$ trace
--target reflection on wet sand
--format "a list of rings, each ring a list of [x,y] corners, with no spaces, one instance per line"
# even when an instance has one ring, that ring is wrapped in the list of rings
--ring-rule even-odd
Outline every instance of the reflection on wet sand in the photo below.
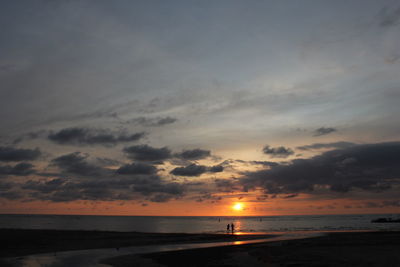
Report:
[[[23,257],[13,258],[8,259],[7,262],[13,266],[24,267],[22,266],[37,267],[45,266],[50,267],[73,266],[77,267],[90,266],[104,266],[106,265],[98,263],[103,259],[120,256],[131,254],[139,254],[159,252],[173,251],[189,249],[213,247],[239,245],[251,244],[265,242],[269,242],[287,240],[315,237],[322,234],[313,231],[312,233],[289,233],[279,236],[261,239],[234,241],[223,242],[201,243],[182,244],[160,245],[141,246],[129,247],[124,247],[117,249],[113,248],[105,249],[96,249],[72,251],[31,255]]]

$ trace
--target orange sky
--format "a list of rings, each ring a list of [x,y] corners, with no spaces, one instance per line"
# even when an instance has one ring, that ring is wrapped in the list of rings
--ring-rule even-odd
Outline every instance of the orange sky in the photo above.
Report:
[[[119,215],[168,216],[262,216],[285,215],[324,214],[375,214],[400,213],[400,208],[387,207],[385,208],[380,207],[370,208],[362,206],[365,201],[353,201],[344,199],[313,201],[300,201],[292,199],[284,201],[280,200],[272,201],[265,203],[261,203],[241,201],[222,201],[215,203],[204,203],[193,201],[185,201],[173,200],[169,202],[161,203],[151,203],[146,206],[128,201],[115,201],[111,202],[103,201],[76,201],[69,203],[56,203],[37,201],[30,202],[2,201],[0,208],[0,212],[5,214],[9,213],[30,214],[68,214],[91,215]],[[245,209],[238,211],[233,209],[234,203],[242,203]]]

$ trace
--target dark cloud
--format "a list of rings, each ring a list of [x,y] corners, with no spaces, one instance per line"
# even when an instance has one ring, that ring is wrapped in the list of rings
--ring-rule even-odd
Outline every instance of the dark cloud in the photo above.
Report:
[[[323,143],[315,143],[308,145],[301,146],[297,147],[297,149],[302,150],[311,150],[326,149],[330,149],[334,148],[337,149],[350,147],[356,145],[355,143],[340,141],[341,142]]]
[[[165,118],[160,118],[157,122],[157,126],[163,126],[161,125],[171,124],[177,121],[177,119],[176,118],[168,117],[163,117]]]
[[[143,137],[144,137],[145,133],[141,132],[132,134],[120,133],[113,133],[106,129],[97,129],[81,128],[75,127],[73,128],[66,128],[54,133],[53,132],[48,135],[48,139],[58,144],[67,145],[107,145],[105,146],[115,145],[119,143],[137,141]]]
[[[170,173],[174,175],[181,176],[198,176],[206,172],[207,172],[207,167],[202,165],[192,164],[189,165],[184,167],[178,167],[172,170]]]
[[[196,197],[196,201],[198,202],[209,201],[210,203],[214,203],[219,201],[223,199],[222,198],[221,196],[216,196],[210,193],[206,192],[205,192],[199,196]]]
[[[103,157],[97,157],[96,159],[96,163],[100,165],[101,166],[117,166],[121,164],[121,162],[117,160],[112,159]]]
[[[0,161],[8,162],[15,161],[27,161],[34,160],[38,159],[41,155],[41,151],[37,148],[33,149],[25,149],[9,147],[0,147]]]
[[[141,174],[141,175],[145,174],[150,175],[150,174],[154,174],[157,172],[157,168],[151,165],[140,163],[133,163],[131,164],[127,164],[120,167],[117,171],[118,174],[127,175],[136,175]]]
[[[162,161],[168,159],[172,157],[171,151],[166,147],[159,148],[155,148],[147,145],[138,145],[134,146],[126,147],[123,150],[127,155],[130,159],[141,161]]]
[[[178,167],[172,170],[170,173],[177,176],[199,176],[204,173],[209,172],[214,172],[212,173],[221,172],[224,170],[224,167],[220,165],[217,165],[209,167],[203,165],[191,164],[190,165],[183,167]]]
[[[31,194],[31,198],[37,199],[55,202],[67,202],[77,200],[86,200],[86,196],[84,196],[80,190],[77,190],[73,188],[71,188],[65,187],[61,189],[56,191],[51,194],[34,194],[36,193]]]
[[[14,183],[8,182],[4,182],[0,181],[0,193],[10,189],[14,186]]]
[[[220,192],[230,192],[239,191],[240,189],[236,181],[231,179],[214,179],[215,184]]]
[[[250,164],[261,165],[268,167],[274,167],[279,165],[280,164],[276,162],[266,161],[249,161]]]
[[[185,186],[181,184],[172,182],[166,182],[156,175],[142,175],[129,178],[120,179],[116,178],[86,180],[86,181],[58,179],[35,181],[30,180],[20,186],[26,191],[21,196],[21,198],[30,198],[55,202],[66,202],[78,200],[96,200],[109,201],[120,200],[143,199],[150,201],[160,202],[164,202],[174,198],[179,198],[184,194]]]
[[[151,193],[161,193],[168,194],[176,196],[180,196],[183,193],[184,189],[182,185],[177,183],[160,183],[158,184],[145,184],[137,185],[133,188],[135,192],[139,192],[143,194],[147,195]]]
[[[284,196],[283,196],[280,198],[287,199],[294,198],[298,196],[298,194],[289,194]]]
[[[7,73],[12,72],[18,69],[18,65],[16,64],[12,64],[8,63],[6,64],[0,64],[0,73]]]
[[[214,165],[216,166],[212,166],[208,168],[209,173],[210,172],[215,172],[213,173],[219,172],[223,172],[224,168],[222,165]]]
[[[319,128],[315,130],[314,131],[313,137],[314,136],[320,136],[329,134],[337,131],[337,129],[330,127],[322,127],[320,128]]]
[[[379,26],[384,27],[390,27],[398,25],[400,22],[400,7],[396,8],[386,8],[382,9],[378,17],[379,21]]]
[[[36,191],[30,194],[31,198],[49,201],[56,202],[66,202],[78,200],[100,200],[105,201],[120,200],[122,195],[106,187],[89,187],[81,188],[79,184],[66,183],[62,186],[58,188],[54,191],[50,193],[41,191]]]
[[[3,192],[0,194],[0,198],[2,198],[10,200],[15,200],[23,198],[23,194],[19,193],[21,192],[13,191],[5,191],[7,192]]]
[[[20,136],[16,137],[12,142],[13,144],[17,144],[20,143],[25,140],[31,140],[40,138],[45,136],[48,135],[48,131],[44,130],[38,130],[40,131],[29,132]]]
[[[383,200],[385,201],[374,202],[370,201],[362,203],[360,208],[376,208],[393,207],[400,207],[400,200]]]
[[[400,55],[398,54],[393,54],[389,56],[388,55],[385,59],[385,62],[389,64],[393,64],[399,61],[400,59]]]
[[[383,206],[396,207],[400,207],[400,200],[385,200],[387,201],[383,201],[382,204]]]
[[[294,152],[292,149],[288,148],[282,146],[273,148],[268,145],[266,145],[263,149],[263,153],[268,155],[273,158],[285,158],[289,156],[294,154]]]
[[[211,154],[212,153],[208,150],[198,149],[195,149],[191,150],[185,150],[179,153],[176,153],[175,156],[176,157],[186,160],[198,160],[206,158],[210,156]]]
[[[66,182],[62,179],[50,179],[52,180],[44,181],[36,181],[30,180],[25,183],[20,187],[24,189],[31,190],[39,191],[42,193],[49,193],[55,191],[60,188]]]
[[[214,181],[217,187],[232,187],[234,185],[232,180],[228,179],[215,179]]]
[[[346,148],[329,151],[309,159],[297,159],[292,161],[288,164],[281,164],[266,170],[245,173],[241,183],[245,189],[263,188],[268,193],[274,194],[287,193],[312,192],[317,185],[326,186],[332,191],[341,192],[346,192],[355,189],[377,192],[383,191],[388,189],[400,182],[400,163],[398,155],[400,155],[400,142],[383,143],[360,145],[356,145]]]
[[[34,167],[32,164],[24,162],[22,162],[13,166],[5,165],[1,166],[0,164],[0,175],[10,175],[23,176],[30,175],[35,173]]]
[[[279,165],[279,163],[270,161],[254,161],[256,160],[250,161],[241,160],[235,159],[237,160],[226,160],[222,163],[219,164],[222,165],[225,167],[230,167],[231,165],[229,164],[234,163],[238,163],[246,165],[261,165],[266,167],[270,167]]]
[[[132,119],[126,122],[127,123],[139,125],[152,127],[163,126],[169,124],[171,124],[177,121],[177,119],[172,117],[167,116],[167,117],[148,118],[144,117],[140,117]]]
[[[79,152],[76,152],[64,155],[51,160],[51,165],[56,166],[64,172],[71,174],[73,174],[85,176],[89,176],[98,175],[101,168],[98,166],[91,164],[87,162],[87,155],[83,155]]]
[[[175,198],[175,196],[168,194],[157,194],[148,199],[153,202],[166,202],[172,199],[173,198]]]

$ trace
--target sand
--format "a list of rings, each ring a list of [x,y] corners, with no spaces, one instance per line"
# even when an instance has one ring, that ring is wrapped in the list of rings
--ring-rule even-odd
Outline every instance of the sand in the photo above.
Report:
[[[9,229],[0,229],[0,258],[21,256],[26,255],[50,252],[55,252],[71,250],[93,249],[98,248],[116,248],[132,246],[138,246],[168,244],[208,242],[229,241],[256,239],[271,237],[272,235],[239,235],[225,234],[196,234],[174,233],[150,233],[130,232],[84,231],[50,230],[31,230]]]
[[[117,267],[128,266],[186,266],[283,266],[289,267],[309,266],[313,267],[332,266],[400,266],[400,232],[350,232],[346,233],[331,233],[325,236],[306,239],[244,245],[208,248],[135,255],[127,255],[103,260],[104,263]],[[126,246],[134,246],[187,243],[242,240],[258,238],[265,238],[271,236],[259,235],[244,236],[205,234],[171,234],[124,232],[76,231],[38,230],[23,230],[1,229],[0,234],[0,265],[3,266],[1,258],[48,252],[97,248],[114,248]]]
[[[385,266],[383,267],[391,266],[396,267],[400,266],[400,232],[368,232],[356,233],[333,233],[326,236],[308,239],[285,241],[237,246],[221,247],[157,253],[139,255],[123,256],[104,260],[104,263],[117,267],[126,266],[206,266],[221,266],[225,267],[242,266],[279,266],[292,267],[309,266],[313,267],[348,266]]]

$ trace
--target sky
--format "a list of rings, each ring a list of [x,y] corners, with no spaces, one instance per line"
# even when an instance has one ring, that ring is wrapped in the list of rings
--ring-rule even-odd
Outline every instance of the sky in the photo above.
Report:
[[[62,0],[58,1],[7,1],[0,4],[0,213],[139,215],[189,215],[193,216],[391,213],[400,213],[400,4],[396,0],[314,1],[237,1],[233,0],[209,1],[123,1]],[[236,211],[232,206],[237,203],[244,205]]]

